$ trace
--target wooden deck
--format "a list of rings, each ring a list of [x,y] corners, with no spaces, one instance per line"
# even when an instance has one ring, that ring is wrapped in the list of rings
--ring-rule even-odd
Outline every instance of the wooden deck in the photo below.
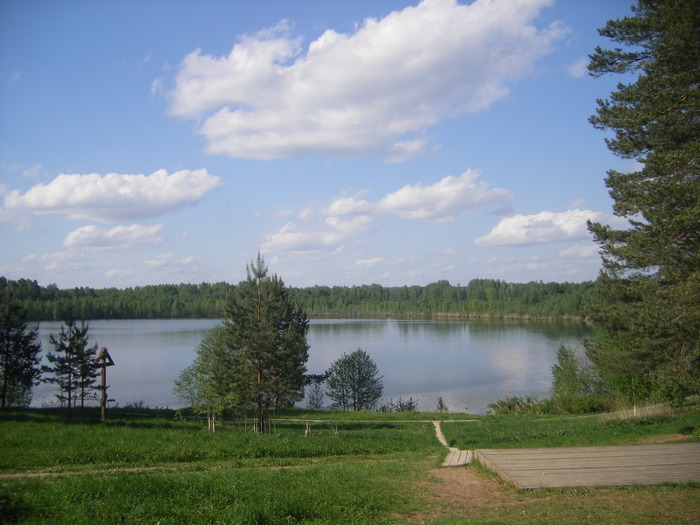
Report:
[[[444,467],[462,466],[471,463],[473,456],[473,452],[466,450],[461,450],[454,448],[450,448],[450,451],[443,462],[441,466]]]
[[[525,488],[600,486],[700,482],[700,443],[677,443],[667,444],[592,447],[475,450],[475,459],[518,487]]]

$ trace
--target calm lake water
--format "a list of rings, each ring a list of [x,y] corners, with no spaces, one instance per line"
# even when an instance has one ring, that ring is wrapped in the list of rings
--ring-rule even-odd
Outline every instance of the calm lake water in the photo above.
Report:
[[[309,373],[322,373],[342,354],[360,348],[368,352],[378,366],[384,385],[384,401],[412,398],[419,401],[419,410],[434,411],[439,397],[443,397],[451,411],[484,413],[490,403],[503,396],[531,394],[546,396],[551,385],[551,370],[559,345],[580,346],[582,341],[592,335],[587,327],[576,324],[419,320],[345,320],[311,320],[309,332],[310,356],[307,365]],[[107,369],[108,395],[121,405],[141,401],[151,407],[178,407],[182,404],[172,392],[173,382],[180,372],[194,360],[195,348],[207,331],[221,321],[194,319],[190,320],[110,320],[88,321],[90,344],[107,347],[116,365]],[[40,385],[34,389],[33,407],[55,403],[56,386]],[[53,350],[48,338],[51,333],[58,335],[62,322],[43,322],[38,326],[44,352]]]

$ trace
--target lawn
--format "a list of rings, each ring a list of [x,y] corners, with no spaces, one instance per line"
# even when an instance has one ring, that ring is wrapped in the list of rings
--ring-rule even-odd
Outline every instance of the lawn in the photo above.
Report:
[[[108,523],[208,523],[261,524],[320,523],[376,524],[387,523],[586,523],[602,521],[610,523],[683,523],[700,512],[700,489],[693,485],[562,490],[519,491],[477,467],[438,469],[446,451],[437,442],[430,419],[438,419],[440,414],[392,414],[291,411],[276,421],[274,435],[254,435],[245,421],[225,421],[213,435],[203,430],[205,422],[185,420],[168,411],[144,411],[142,416],[114,411],[107,422],[64,423],[55,411],[43,410],[0,412],[0,522],[95,524]],[[678,414],[637,420],[602,420],[598,417],[560,418],[451,415],[452,419],[477,420],[442,424],[447,439],[461,448],[631,443],[654,436],[683,433],[691,440],[699,439],[700,411],[693,407]]]

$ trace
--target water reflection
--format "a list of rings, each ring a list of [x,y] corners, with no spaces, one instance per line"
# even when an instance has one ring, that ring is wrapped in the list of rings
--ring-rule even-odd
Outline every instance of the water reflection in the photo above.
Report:
[[[341,354],[362,348],[372,356],[384,378],[384,400],[412,397],[419,400],[420,409],[434,410],[438,397],[443,397],[452,411],[484,412],[489,404],[502,395],[546,394],[551,384],[551,367],[560,344],[577,345],[591,333],[583,326],[540,323],[441,321],[425,320],[324,320],[311,321],[309,332],[310,356],[307,365],[309,373],[323,373]],[[105,320],[89,322],[91,343],[107,347],[117,364],[108,371],[109,395],[121,404],[143,401],[146,405],[177,407],[180,403],[172,393],[173,382],[181,370],[193,361],[194,349],[206,332],[221,321],[213,320]],[[55,386],[43,385],[35,389],[33,406],[54,402]],[[52,351],[48,334],[58,334],[62,323],[40,323],[40,335],[44,351]]]

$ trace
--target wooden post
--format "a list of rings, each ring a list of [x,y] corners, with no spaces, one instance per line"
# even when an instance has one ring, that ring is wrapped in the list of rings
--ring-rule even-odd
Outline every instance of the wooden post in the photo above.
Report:
[[[106,367],[111,366],[115,364],[106,348],[102,347],[100,350],[96,360],[96,364],[101,367],[101,386],[100,421],[105,421],[106,417],[107,391],[106,378]]]

